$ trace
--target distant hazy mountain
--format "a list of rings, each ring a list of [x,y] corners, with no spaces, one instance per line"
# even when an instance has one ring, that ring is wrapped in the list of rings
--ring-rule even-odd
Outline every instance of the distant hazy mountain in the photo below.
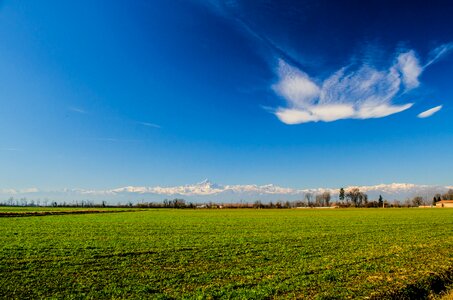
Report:
[[[68,202],[85,200],[98,201],[104,200],[113,204],[120,202],[130,201],[134,203],[142,201],[161,201],[165,199],[182,198],[188,201],[197,202],[253,202],[259,200],[264,202],[273,201],[286,201],[303,200],[307,193],[318,194],[325,192],[331,192],[333,201],[338,199],[339,188],[333,188],[298,189],[281,187],[273,184],[261,185],[221,185],[213,183],[206,179],[196,184],[170,187],[146,187],[130,186],[104,190],[66,189],[55,191],[45,191],[34,188],[23,190],[6,189],[0,190],[0,195],[2,202],[13,196],[15,200],[23,198],[30,200]],[[381,195],[388,200],[403,200],[418,195],[430,199],[437,193],[443,193],[453,186],[418,185],[405,183],[394,183],[390,184],[382,184],[371,186],[355,186],[345,187],[345,191],[355,187],[368,194],[370,200],[376,199]]]

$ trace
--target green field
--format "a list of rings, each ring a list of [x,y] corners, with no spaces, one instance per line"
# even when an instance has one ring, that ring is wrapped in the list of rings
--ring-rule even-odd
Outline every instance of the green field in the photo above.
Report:
[[[252,209],[224,210],[148,210],[112,213],[56,215],[0,218],[0,298],[179,298],[301,298],[318,299],[381,297],[423,296],[427,290],[437,288],[451,279],[453,267],[453,209],[411,209],[256,210]]]

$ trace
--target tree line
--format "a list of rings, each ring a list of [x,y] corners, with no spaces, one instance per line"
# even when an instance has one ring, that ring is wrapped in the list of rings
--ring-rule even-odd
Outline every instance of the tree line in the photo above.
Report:
[[[249,203],[213,203],[215,202],[199,203],[187,202],[183,199],[177,198],[169,200],[165,199],[161,202],[149,202],[141,201],[136,203],[130,202],[125,204],[119,203],[116,205],[108,204],[106,200],[98,203],[89,200],[85,200],[69,202],[61,202],[51,201],[47,199],[42,200],[28,200],[25,198],[15,198],[11,197],[5,201],[0,202],[0,206],[30,206],[73,207],[125,207],[148,208],[176,208],[180,209],[185,208],[253,208],[262,209],[275,208],[279,209],[292,208],[341,207],[339,208],[353,207],[376,208],[389,207],[413,207],[435,205],[438,201],[445,200],[453,200],[453,188],[443,194],[437,193],[433,198],[431,202],[425,197],[419,196],[415,196],[411,199],[407,199],[403,201],[396,200],[389,202],[379,195],[378,199],[370,201],[368,195],[357,188],[352,188],[347,191],[342,187],[339,191],[337,201],[332,201],[332,196],[330,192],[326,192],[315,194],[309,192],[305,194],[303,199],[294,201],[277,201],[263,202],[259,200]]]

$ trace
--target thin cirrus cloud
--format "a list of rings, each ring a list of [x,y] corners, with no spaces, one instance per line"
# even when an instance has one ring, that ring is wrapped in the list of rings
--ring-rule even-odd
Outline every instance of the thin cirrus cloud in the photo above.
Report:
[[[421,118],[427,118],[433,115],[442,109],[442,105],[440,105],[435,107],[434,107],[423,112],[417,115],[419,116],[416,117]]]
[[[138,122],[138,124],[143,125],[141,126],[156,128],[161,128],[161,126],[157,124],[146,122]]]
[[[451,43],[444,44],[436,48],[430,52],[430,60],[425,64],[423,68],[425,68],[432,64],[440,59],[453,49],[453,42]]]
[[[82,114],[86,114],[88,112],[83,109],[78,107],[72,106],[68,108],[70,111]]]
[[[319,84],[312,78],[308,74],[280,59],[278,63],[277,73],[280,80],[271,87],[276,94],[286,100],[286,106],[277,108],[274,113],[280,121],[286,124],[297,124],[322,121],[330,122],[342,119],[360,119],[381,118],[404,111],[412,107],[413,103],[394,104],[393,99],[404,92],[417,88],[420,84],[419,77],[425,68],[437,60],[451,49],[451,44],[436,48],[433,52],[433,57],[426,65],[421,66],[416,54],[413,50],[398,53],[395,57],[392,65],[386,69],[380,70],[372,66],[363,63],[359,68],[343,67]]]

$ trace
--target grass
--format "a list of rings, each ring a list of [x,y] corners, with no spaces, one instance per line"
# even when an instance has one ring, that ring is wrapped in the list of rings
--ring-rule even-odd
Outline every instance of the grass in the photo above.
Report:
[[[245,299],[284,298],[336,299],[373,297],[378,298],[412,298],[416,295],[426,296],[429,290],[449,282],[453,268],[453,209],[412,209],[271,210],[149,210],[102,214],[84,214],[52,215],[23,218],[0,218],[0,298],[202,298],[241,298]]]

